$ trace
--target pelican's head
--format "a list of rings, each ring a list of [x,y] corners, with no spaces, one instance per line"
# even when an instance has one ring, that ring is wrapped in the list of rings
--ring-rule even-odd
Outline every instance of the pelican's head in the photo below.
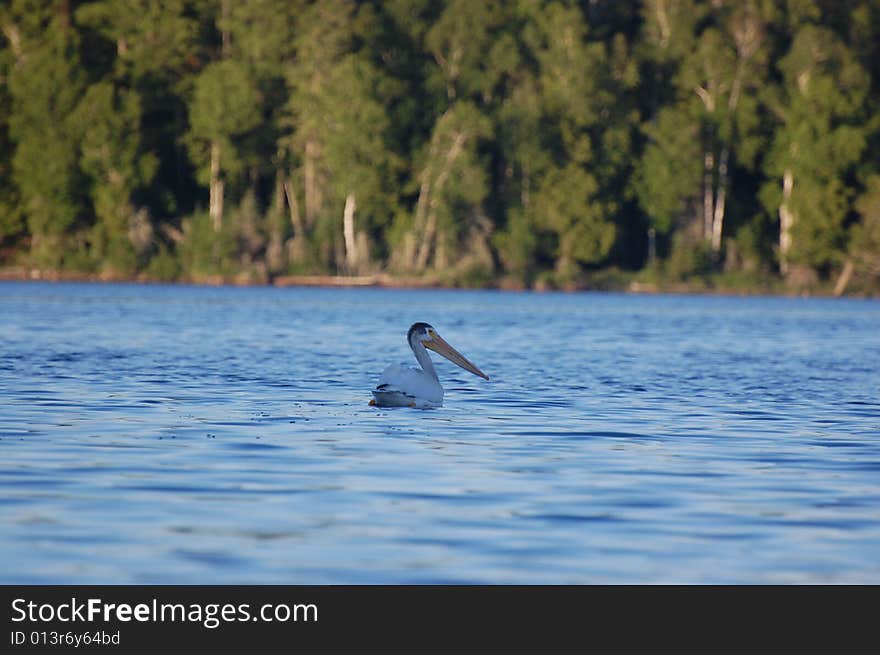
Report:
[[[443,339],[439,335],[433,326],[419,321],[410,327],[407,337],[411,347],[415,348],[417,343],[438,353],[462,368],[489,381],[489,377]]]

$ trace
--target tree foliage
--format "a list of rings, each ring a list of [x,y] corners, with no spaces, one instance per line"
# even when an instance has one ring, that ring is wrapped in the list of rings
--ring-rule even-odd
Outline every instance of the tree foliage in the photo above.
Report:
[[[11,0],[0,9],[0,259],[45,269],[195,279],[216,275],[261,280],[287,272],[424,274],[463,283],[504,278],[523,284],[586,284],[604,268],[640,269],[655,260],[675,277],[738,270],[831,281],[852,276],[863,289],[878,285],[877,182],[880,172],[880,9],[874,0],[644,0],[640,3],[562,0],[495,1],[355,0]]]

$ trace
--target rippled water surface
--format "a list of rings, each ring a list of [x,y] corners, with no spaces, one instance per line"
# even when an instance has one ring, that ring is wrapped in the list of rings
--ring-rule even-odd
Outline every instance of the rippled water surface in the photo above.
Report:
[[[353,289],[200,288],[161,286],[0,283],[0,583],[441,583],[880,582],[880,304],[874,301]],[[434,356],[447,395],[443,409],[372,409],[369,391],[387,363],[414,362],[404,339],[414,321],[426,321],[493,378],[485,382]]]

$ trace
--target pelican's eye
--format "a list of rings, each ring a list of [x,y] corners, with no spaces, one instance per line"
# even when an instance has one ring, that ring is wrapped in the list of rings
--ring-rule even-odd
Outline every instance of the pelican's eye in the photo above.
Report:
[[[427,332],[429,337],[433,338],[432,339],[437,337],[437,336],[436,332],[432,329],[428,329]]]

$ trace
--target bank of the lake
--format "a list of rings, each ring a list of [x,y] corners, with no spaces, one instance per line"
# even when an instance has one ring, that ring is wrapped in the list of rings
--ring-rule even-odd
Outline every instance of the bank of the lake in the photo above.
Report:
[[[0,280],[16,281],[179,284],[213,286],[329,287],[412,289],[490,289],[506,291],[561,291],[568,292],[593,291],[646,294],[697,294],[747,296],[753,295],[770,296],[879,298],[880,290],[870,287],[841,287],[837,281],[791,282],[775,275],[745,277],[725,274],[698,277],[690,280],[669,280],[655,274],[614,270],[598,272],[579,281],[557,286],[544,280],[539,280],[530,285],[509,277],[499,276],[476,284],[438,274],[428,274],[419,276],[382,273],[363,275],[334,275],[314,274],[258,276],[248,273],[233,275],[187,275],[174,280],[163,279],[143,273],[131,276],[115,274],[111,272],[91,273],[40,269],[20,266],[0,267]]]

